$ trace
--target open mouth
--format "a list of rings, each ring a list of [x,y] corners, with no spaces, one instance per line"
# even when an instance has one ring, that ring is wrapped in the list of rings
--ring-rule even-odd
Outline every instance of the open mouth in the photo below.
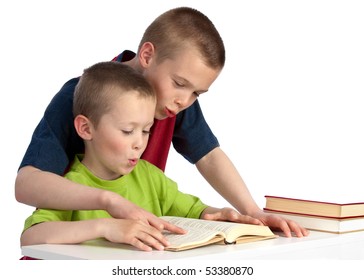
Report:
[[[131,166],[135,166],[137,164],[138,160],[139,159],[129,159],[129,163]]]
[[[171,111],[167,108],[165,108],[165,112],[167,116],[167,117],[171,118],[175,116],[176,114],[172,111]]]

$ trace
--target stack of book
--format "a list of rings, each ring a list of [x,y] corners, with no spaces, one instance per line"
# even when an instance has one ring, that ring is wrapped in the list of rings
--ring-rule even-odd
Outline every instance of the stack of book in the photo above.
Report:
[[[308,200],[299,199],[266,195],[266,205],[264,209],[265,212],[277,214],[287,219],[292,220],[298,223],[302,226],[308,229],[336,233],[343,233],[364,230],[364,202],[346,203],[342,204],[338,203]]]

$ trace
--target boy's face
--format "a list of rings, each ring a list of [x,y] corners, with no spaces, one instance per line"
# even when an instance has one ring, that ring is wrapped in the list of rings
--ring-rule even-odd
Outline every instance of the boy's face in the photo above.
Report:
[[[155,117],[157,119],[164,119],[168,117],[172,117],[181,111],[192,105],[199,95],[207,91],[219,74],[219,70],[213,69],[205,65],[202,60],[196,52],[192,50],[186,49],[186,50],[179,52],[174,59],[166,59],[159,63],[157,63],[155,57],[144,71],[145,76],[153,87],[157,94],[157,103]]]
[[[155,101],[151,98],[140,98],[137,92],[122,94],[113,104],[111,111],[102,116],[96,129],[92,124],[90,127],[92,139],[86,143],[86,152],[83,162],[97,177],[107,180],[115,179],[132,171],[146,147],[149,136],[150,129],[153,124],[155,109]]]

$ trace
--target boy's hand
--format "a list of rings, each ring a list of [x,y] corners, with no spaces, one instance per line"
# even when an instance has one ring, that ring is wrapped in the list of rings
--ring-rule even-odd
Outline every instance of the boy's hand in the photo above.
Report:
[[[284,219],[284,218],[278,215],[267,213],[260,211],[254,214],[254,216],[243,215],[239,213],[233,209],[229,208],[225,208],[219,209],[211,207],[207,207],[203,212],[201,216],[202,219],[211,220],[217,220],[228,221],[261,225],[265,225],[269,227],[274,230],[279,230],[283,232],[286,237],[292,237],[292,231],[296,237],[303,237],[309,235],[309,231],[301,226],[297,223],[293,221]]]
[[[126,243],[131,245],[141,250],[146,251],[151,251],[153,248],[159,250],[164,250],[165,247],[169,245],[168,241],[163,235],[161,231],[141,221],[125,219],[106,218],[104,219],[100,219],[100,226],[99,226],[101,234],[104,238],[112,242],[119,243]]]
[[[159,230],[159,231],[166,230],[178,234],[183,234],[187,232],[183,229],[164,220],[159,218],[153,214],[145,210],[140,207],[117,194],[112,192],[105,192],[107,195],[105,199],[103,204],[105,205],[104,209],[113,217],[119,219],[129,219],[143,222],[147,225],[149,225]]]
[[[263,223],[259,220],[247,215],[243,215],[234,210],[235,209],[225,207],[225,208],[220,209],[211,207],[209,207],[205,209],[201,215],[201,219],[211,220],[222,221],[228,221],[232,222],[243,223],[259,225],[263,225]]]
[[[269,213],[266,213],[262,211],[260,211],[253,216],[259,219],[259,220],[263,222],[263,224],[269,226],[271,229],[276,230],[282,231],[285,235],[287,237],[292,237],[292,232],[294,233],[296,237],[302,237],[307,236],[309,235],[309,231],[301,226],[297,223],[291,220],[288,220],[278,215]]]

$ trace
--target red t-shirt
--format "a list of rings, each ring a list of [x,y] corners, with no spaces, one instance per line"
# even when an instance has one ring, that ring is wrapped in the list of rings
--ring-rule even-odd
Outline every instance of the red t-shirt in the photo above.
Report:
[[[159,168],[163,171],[165,170],[167,160],[170,147],[172,140],[174,128],[176,117],[169,118],[162,120],[155,120],[155,121],[151,129],[151,134],[149,138],[148,145],[141,158],[151,163]]]

